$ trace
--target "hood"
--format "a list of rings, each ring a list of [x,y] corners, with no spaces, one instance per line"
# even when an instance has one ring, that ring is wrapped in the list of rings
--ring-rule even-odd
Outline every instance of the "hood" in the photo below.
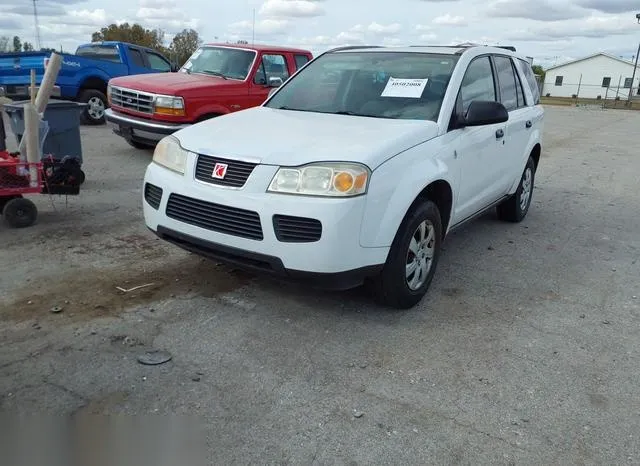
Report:
[[[362,163],[373,169],[391,157],[407,149],[437,136],[439,128],[435,122],[420,120],[399,120],[271,109],[267,107],[254,107],[249,109],[204,121],[174,133],[184,148],[192,152],[221,157],[249,159],[257,163],[284,166],[292,166],[321,161],[348,161]]]
[[[179,95],[190,90],[242,84],[240,81],[213,76],[198,74],[189,74],[182,72],[162,73],[143,74],[119,77],[110,80],[110,84],[136,90],[154,93],[170,95]]]

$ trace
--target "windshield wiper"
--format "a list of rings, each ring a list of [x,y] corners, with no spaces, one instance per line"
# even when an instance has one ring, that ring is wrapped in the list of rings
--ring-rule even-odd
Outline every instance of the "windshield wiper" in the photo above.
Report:
[[[226,80],[228,79],[224,74],[216,71],[208,70],[203,70],[200,72],[207,74],[220,77]]]
[[[340,115],[358,116],[362,117],[381,118],[388,118],[390,117],[378,116],[380,115],[362,114],[350,111],[338,111],[336,112],[326,112],[329,113]]]
[[[276,109],[281,110],[295,111],[306,112],[316,112],[318,111],[305,109],[294,108],[286,106],[281,106],[276,108]]]

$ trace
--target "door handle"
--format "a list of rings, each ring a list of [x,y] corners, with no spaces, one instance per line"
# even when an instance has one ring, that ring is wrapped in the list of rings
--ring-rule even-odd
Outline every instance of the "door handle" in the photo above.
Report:
[[[504,133],[503,129],[498,129],[496,132],[496,139],[502,139],[500,138],[504,137]]]
[[[532,127],[532,123],[529,119],[529,121],[527,121],[525,125],[527,127],[525,128],[530,128]]]

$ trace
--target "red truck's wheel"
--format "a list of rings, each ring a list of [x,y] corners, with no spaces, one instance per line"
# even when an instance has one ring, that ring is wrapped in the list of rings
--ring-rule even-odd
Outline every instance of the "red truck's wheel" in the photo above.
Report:
[[[79,101],[88,105],[87,106],[81,116],[82,122],[89,125],[100,125],[105,123],[105,111],[108,105],[107,97],[100,91],[93,89],[88,89],[81,92],[79,96]]]

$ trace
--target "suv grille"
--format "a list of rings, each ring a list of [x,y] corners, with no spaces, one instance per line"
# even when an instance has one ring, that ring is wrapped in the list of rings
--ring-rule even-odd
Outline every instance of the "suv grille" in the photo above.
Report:
[[[138,91],[111,86],[111,97],[112,105],[144,113],[153,114],[153,102],[154,96],[150,94],[144,93]]]
[[[200,154],[197,160],[195,174],[196,179],[207,183],[230,187],[243,187],[256,165],[251,163],[233,160],[218,158]],[[227,164],[226,175],[221,179],[212,177],[216,163]]]
[[[300,217],[277,215],[273,215],[273,221],[274,231],[277,239],[282,242],[293,242],[297,243],[310,242],[315,242],[320,240],[322,232],[322,226],[321,222],[315,219]]]
[[[196,226],[213,231],[255,240],[263,240],[263,233],[259,216],[256,212],[212,203],[172,193],[169,197],[166,210],[166,216]]]

